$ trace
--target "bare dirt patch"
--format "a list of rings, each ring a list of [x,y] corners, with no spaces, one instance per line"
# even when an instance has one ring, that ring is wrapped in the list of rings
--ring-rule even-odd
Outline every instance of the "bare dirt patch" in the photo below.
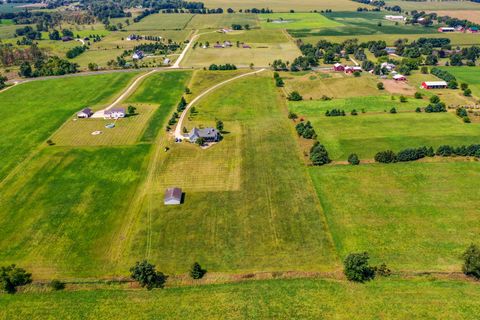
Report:
[[[383,82],[385,89],[389,92],[395,94],[412,95],[417,91],[405,81],[385,80],[381,81]]]

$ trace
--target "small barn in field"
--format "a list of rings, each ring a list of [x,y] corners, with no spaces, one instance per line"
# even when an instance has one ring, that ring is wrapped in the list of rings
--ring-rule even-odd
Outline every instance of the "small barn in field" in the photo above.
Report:
[[[333,70],[338,72],[342,72],[345,71],[345,67],[341,64],[339,63],[335,63],[333,67]]]
[[[444,89],[448,87],[448,86],[447,82],[443,81],[426,81],[422,83],[422,87],[425,89]]]
[[[77,115],[78,118],[89,118],[93,115],[93,111],[89,108],[84,108],[84,109],[78,112]]]
[[[363,71],[361,67],[357,66],[352,66],[354,67],[348,66],[343,70],[348,74],[351,74],[358,71],[358,72],[362,72]]]
[[[181,188],[177,188],[175,187],[173,188],[168,188],[165,193],[164,202],[165,205],[180,205],[182,201],[182,199],[183,193]]]
[[[393,79],[396,81],[406,81],[407,79],[404,75],[398,74],[397,74],[393,76]]]

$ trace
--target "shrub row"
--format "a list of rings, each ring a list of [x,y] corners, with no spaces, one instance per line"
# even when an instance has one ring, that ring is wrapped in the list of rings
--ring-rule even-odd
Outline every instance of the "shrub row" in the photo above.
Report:
[[[226,63],[228,64],[220,65],[212,64],[209,66],[209,70],[214,71],[219,70],[223,71],[228,70],[235,70],[238,68],[233,64]]]
[[[274,72],[274,77],[276,86],[278,87],[282,87],[284,86],[284,82],[282,78],[280,76],[278,72]]]
[[[337,109],[333,109],[331,110],[327,110],[325,114],[327,117],[340,116],[345,116],[346,114],[344,110]]]
[[[305,122],[307,123],[302,122],[298,123],[295,128],[299,136],[300,136],[306,139],[315,139],[317,136],[315,131],[310,121]]]
[[[430,72],[437,77],[442,79],[447,82],[454,81],[456,81],[456,78],[452,74],[447,71],[435,67],[433,68],[432,68]]]
[[[400,151],[396,153],[390,150],[383,151],[379,152],[375,155],[375,161],[381,163],[389,163],[413,161],[426,157],[432,157],[436,155],[444,157],[453,156],[472,156],[480,158],[480,144],[471,144],[473,145],[466,146],[454,147],[447,145],[440,146],[436,151],[431,147],[408,148]]]

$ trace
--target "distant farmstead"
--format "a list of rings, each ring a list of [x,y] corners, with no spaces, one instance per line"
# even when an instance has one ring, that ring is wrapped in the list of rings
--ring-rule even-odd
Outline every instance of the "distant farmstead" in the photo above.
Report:
[[[84,108],[84,109],[78,112],[77,115],[78,118],[89,118],[93,115],[93,111],[89,108]]]
[[[386,20],[393,21],[404,21],[407,19],[404,16],[400,15],[386,15],[385,18]]]
[[[447,88],[448,85],[447,82],[443,81],[427,81],[422,83],[422,87],[425,89],[442,89]]]
[[[345,71],[345,67],[341,64],[339,63],[335,63],[333,67],[333,70],[338,72],[341,71],[341,72]]]
[[[438,28],[438,31],[443,33],[454,32],[456,31],[456,29],[452,27],[442,27]]]
[[[137,51],[133,54],[132,58],[136,60],[140,60],[144,58],[144,52],[142,51]]]
[[[358,66],[348,66],[344,68],[346,74],[350,73],[351,74],[355,72],[362,72],[362,68]]]
[[[405,76],[400,74],[397,74],[393,76],[393,79],[396,81],[405,81],[407,80]]]
[[[114,108],[104,111],[104,117],[108,119],[114,119],[123,118],[126,116],[126,112],[124,108]]]
[[[194,143],[200,138],[203,138],[205,142],[217,142],[219,139],[219,132],[214,128],[203,128],[205,129],[193,128],[189,134],[189,140]]]
[[[180,188],[168,188],[165,193],[164,202],[165,205],[180,205],[182,201],[182,194],[183,196],[182,189]]]

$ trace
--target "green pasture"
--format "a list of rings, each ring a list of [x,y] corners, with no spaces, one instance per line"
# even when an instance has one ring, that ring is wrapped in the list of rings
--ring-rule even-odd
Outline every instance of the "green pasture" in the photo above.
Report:
[[[0,19],[0,25],[13,25],[13,20],[9,19]]]
[[[227,28],[231,28],[232,24],[236,24],[244,26],[248,25],[252,28],[258,27],[258,20],[257,15],[253,14],[243,13],[235,13],[231,14],[225,13],[227,14],[198,14],[193,17],[186,27],[188,29],[212,29]]]
[[[473,94],[478,98],[480,97],[480,67],[471,67],[463,66],[461,67],[443,67],[443,69],[449,72],[454,75],[459,83],[465,83],[469,84],[469,88],[471,89]]]
[[[0,24],[0,39],[2,40],[6,39],[13,38],[17,29],[21,28],[26,26],[27,25],[22,25],[4,24]]]
[[[306,43],[316,44],[321,40],[325,40],[336,43],[341,43],[349,39],[356,38],[361,42],[376,41],[381,40],[386,41],[387,45],[393,46],[395,41],[399,39],[406,39],[410,42],[422,37],[435,38],[448,38],[451,40],[451,44],[457,46],[467,46],[478,45],[480,42],[480,37],[478,34],[464,33],[452,33],[448,34],[436,33],[426,34],[385,34],[363,35],[357,35],[353,34],[351,35],[329,36],[308,36],[302,37],[302,41]]]
[[[267,29],[275,29],[279,28],[284,29],[313,29],[320,28],[339,27],[343,26],[343,24],[330,19],[326,16],[319,13],[274,13],[270,14],[263,14],[259,15],[261,27]]]
[[[384,106],[387,112],[364,114],[360,112],[358,116],[334,117],[327,117],[323,114],[326,107],[312,109],[303,107],[300,103],[299,115],[305,112],[305,117],[311,121],[317,132],[318,138],[326,147],[332,159],[346,161],[350,153],[357,153],[361,159],[372,159],[377,152],[387,150],[399,151],[403,149],[424,146],[431,146],[436,147],[446,144],[457,146],[479,143],[480,126],[476,124],[465,124],[453,113],[443,113],[431,114],[411,112],[392,114],[388,112],[393,104]],[[295,104],[290,104],[290,111],[297,112]]]
[[[186,101],[191,101],[195,97],[202,93],[202,92],[215,85],[229,79],[241,74],[248,72],[250,70],[239,69],[232,71],[224,72],[226,71],[215,71],[203,70],[195,70],[191,79],[188,85],[189,89],[191,90],[191,94],[185,95]]]
[[[67,78],[32,82],[20,85],[0,94],[0,107],[2,111],[2,118],[0,122],[0,134],[3,138],[0,143],[0,154],[2,154],[2,163],[0,167],[0,179],[4,178],[10,170],[31,153],[33,149],[43,142],[65,121],[77,111],[84,107],[95,106],[108,103],[119,90],[125,87],[137,73],[115,73],[88,77],[71,77]]]
[[[298,38],[313,36],[353,36],[362,35],[385,34],[423,34],[438,33],[436,26],[426,27],[407,25],[400,23],[397,26],[394,21],[389,21],[384,18],[386,12],[334,12],[332,13],[325,14],[325,16],[343,26],[326,27],[318,29],[309,28],[301,29],[289,30],[289,32],[293,37]],[[381,26],[377,26],[380,21]]]
[[[480,10],[480,4],[471,1],[459,0],[438,1],[434,0],[418,1],[390,0],[386,0],[386,5],[391,6],[399,5],[403,10],[411,11],[409,10],[415,10],[419,11],[423,10],[427,11],[446,10]]]
[[[162,154],[156,164],[154,178],[145,188],[147,196],[142,202],[142,210],[132,212],[135,223],[126,226],[123,254],[118,259],[122,275],[139,256],[147,257],[168,272],[185,273],[193,261],[198,261],[212,272],[248,272],[256,270],[331,270],[337,267],[338,263],[329,234],[325,227],[323,216],[307,171],[299,157],[292,127],[286,116],[286,109],[271,79],[271,73],[237,80],[220,88],[203,99],[196,106],[197,112],[183,125],[190,129],[194,126],[210,126],[215,124],[215,119],[221,119],[225,124],[224,140],[205,150],[185,142],[178,144],[168,142],[170,150]],[[164,189],[172,186],[182,187],[185,193],[185,204],[175,207],[163,206]]]
[[[148,291],[144,290],[119,290],[112,286],[112,289],[37,293],[28,293],[5,296],[0,300],[0,318],[5,319],[112,319],[178,319],[182,318],[197,319],[381,319],[414,319],[422,318],[475,319],[480,311],[480,290],[478,284],[471,282],[425,278],[406,280],[392,279],[380,279],[364,284],[357,284],[334,280],[307,279],[250,281],[235,284],[213,285]]]
[[[0,226],[0,261],[4,264],[16,263],[22,265],[35,274],[36,279],[63,277],[76,278],[94,276],[101,277],[111,271],[105,254],[110,247],[113,234],[121,223],[128,206],[134,195],[136,186],[142,175],[142,165],[148,151],[148,146],[142,145],[134,147],[82,149],[74,149],[58,147],[49,147],[37,154],[16,174],[8,185],[2,186],[2,193],[0,197],[0,218],[3,222]]]
[[[142,104],[159,105],[146,127],[141,140],[151,142],[157,135],[159,130],[165,124],[165,120],[170,116],[173,108],[176,107],[191,75],[189,71],[175,71],[171,72],[159,72],[148,77],[137,89],[134,94],[127,99],[126,103],[133,104]]]
[[[475,222],[479,219],[477,206],[480,184],[480,164],[476,162],[448,162],[426,163],[415,162],[386,165],[334,166],[309,169],[327,218],[328,224],[340,256],[345,257],[349,252],[369,251],[373,263],[385,263],[394,270],[423,271],[461,271],[461,254],[470,243],[477,242],[480,226]],[[361,141],[358,148],[368,148],[370,141]],[[458,139],[461,144],[471,142],[466,139]]]
[[[233,31],[227,34],[215,32],[208,32],[200,35],[196,41],[197,42],[205,43],[207,41],[213,44],[218,41],[218,42],[231,41],[234,45],[237,41],[247,43],[247,44],[254,43],[282,43],[289,42],[289,38],[280,30],[263,30],[256,29],[252,30]]]
[[[144,18],[140,22],[129,24],[131,25],[125,28],[129,31],[159,30],[166,30],[170,29],[179,30],[185,29],[186,27],[192,19],[194,15],[190,14],[164,14],[160,13],[158,14],[153,14]]]
[[[204,2],[206,7],[211,8],[232,8],[236,10],[242,9],[263,8],[267,8],[271,9],[275,12],[288,12],[293,9],[297,12],[309,12],[315,10],[321,11],[322,10],[330,9],[334,11],[355,11],[359,7],[359,3],[356,3],[349,0],[324,0],[320,1],[316,0],[304,0],[293,3],[291,0],[205,0]],[[361,6],[370,7],[367,5],[363,5]]]

